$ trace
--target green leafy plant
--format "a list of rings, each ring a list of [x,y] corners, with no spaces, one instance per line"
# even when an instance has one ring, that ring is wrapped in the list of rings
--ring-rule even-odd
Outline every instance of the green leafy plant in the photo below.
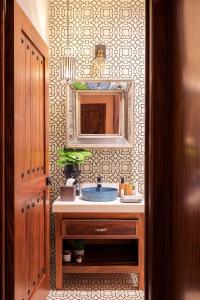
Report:
[[[74,249],[77,250],[83,250],[84,249],[85,241],[80,239],[76,240],[74,242]]]
[[[58,165],[62,167],[68,166],[71,165],[79,165],[84,163],[86,159],[93,155],[92,154],[90,151],[84,149],[80,149],[64,148],[63,150],[63,148],[59,150],[59,159],[57,162]]]
[[[88,87],[86,83],[75,81],[77,82],[75,82],[70,86],[73,88],[77,90],[88,90]]]

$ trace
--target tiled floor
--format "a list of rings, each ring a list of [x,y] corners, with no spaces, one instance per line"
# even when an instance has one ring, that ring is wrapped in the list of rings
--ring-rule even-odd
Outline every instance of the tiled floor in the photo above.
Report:
[[[138,278],[136,274],[66,274],[64,278],[65,284],[65,288],[61,291],[50,291],[47,300],[126,300],[144,300],[144,292],[137,290]]]

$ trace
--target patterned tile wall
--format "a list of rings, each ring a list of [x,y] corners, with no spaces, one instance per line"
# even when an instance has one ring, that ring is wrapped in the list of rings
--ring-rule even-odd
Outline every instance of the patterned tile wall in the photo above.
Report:
[[[69,19],[70,43],[69,52],[77,58],[78,64],[78,78],[87,79],[91,78],[91,67],[94,54],[94,45],[101,43],[106,45],[107,49],[107,64],[101,78],[118,79],[134,79],[136,87],[135,119],[135,144],[133,150],[116,150],[108,149],[94,150],[94,155],[83,169],[82,175],[84,180],[91,181],[95,179],[97,173],[101,173],[106,180],[118,182],[120,175],[124,175],[128,179],[132,179],[139,182],[140,190],[143,191],[144,187],[144,75],[145,69],[144,64],[145,42],[145,7],[144,0],[119,0],[115,1],[109,0],[74,0],[70,2],[70,21]],[[67,1],[63,0],[50,0],[49,6],[50,28],[49,44],[50,50],[50,146],[50,160],[51,174],[55,181],[55,187],[59,186],[63,179],[62,170],[56,166],[57,150],[65,144],[65,116],[64,112],[66,97],[66,90],[59,80],[59,57],[66,55],[68,50],[67,43]]]
[[[59,57],[64,56],[69,52],[71,55],[76,56],[78,63],[78,78],[83,79],[92,79],[91,69],[95,45],[101,43],[106,45],[107,49],[107,64],[100,78],[119,79],[133,79],[135,83],[135,88],[136,92],[134,105],[135,113],[134,119],[135,125],[135,144],[133,149],[93,149],[93,158],[89,160],[82,170],[82,180],[87,181],[94,181],[98,173],[101,174],[105,181],[117,182],[122,175],[128,180],[138,181],[139,185],[139,189],[142,193],[144,189],[144,120],[145,102],[144,98],[145,84],[145,0],[70,0],[69,20],[70,46],[68,50],[67,41],[67,0],[49,0],[49,28],[50,32],[49,39],[50,61],[49,59],[50,69],[50,167],[50,172],[53,179],[53,186],[51,195],[51,199],[55,199],[58,194],[58,188],[64,181],[64,177],[62,171],[56,164],[58,148],[65,146],[65,112],[66,88],[61,83],[59,77]],[[54,221],[52,216],[52,226],[51,230],[52,238],[52,265],[54,265]]]

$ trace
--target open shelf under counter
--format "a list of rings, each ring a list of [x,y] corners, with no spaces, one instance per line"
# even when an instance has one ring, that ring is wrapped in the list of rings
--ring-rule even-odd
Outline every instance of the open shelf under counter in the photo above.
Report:
[[[72,263],[63,263],[63,273],[82,273],[86,272],[95,273],[110,273],[112,269],[112,273],[130,273],[139,271],[138,260],[138,241],[129,241],[126,245],[125,243],[121,244],[116,244],[116,239],[114,245],[105,244],[102,239],[102,244],[98,243],[99,244],[90,244],[85,246],[85,254],[82,263],[70,262]]]

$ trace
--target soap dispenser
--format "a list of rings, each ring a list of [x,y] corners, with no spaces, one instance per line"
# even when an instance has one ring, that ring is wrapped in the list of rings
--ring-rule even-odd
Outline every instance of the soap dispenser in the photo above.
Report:
[[[76,179],[73,184],[75,187],[76,192],[76,196],[80,196],[80,183],[78,179]]]

